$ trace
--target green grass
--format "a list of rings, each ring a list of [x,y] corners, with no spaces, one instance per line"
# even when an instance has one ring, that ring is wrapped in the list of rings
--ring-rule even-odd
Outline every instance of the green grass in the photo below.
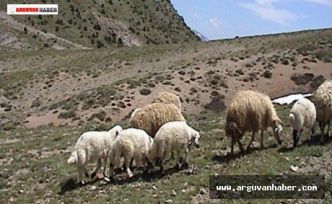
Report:
[[[9,158],[15,159],[9,164],[4,164],[1,170],[0,183],[7,191],[3,192],[0,201],[4,202],[13,197],[17,203],[34,202],[39,199],[46,199],[50,202],[56,202],[60,200],[64,202],[96,202],[100,203],[115,202],[135,203],[139,202],[150,203],[163,202],[171,198],[174,202],[182,202],[189,201],[203,188],[207,189],[209,175],[240,175],[244,174],[277,175],[290,172],[290,165],[300,165],[301,159],[313,157],[321,157],[324,152],[331,151],[331,144],[323,146],[317,145],[310,146],[304,145],[299,147],[292,151],[280,152],[281,147],[274,147],[275,141],[270,132],[264,133],[270,137],[265,140],[265,147],[273,147],[262,150],[256,150],[250,153],[235,158],[226,162],[222,150],[226,150],[230,143],[223,132],[219,135],[214,133],[214,128],[223,129],[220,124],[225,116],[207,112],[197,116],[188,116],[189,123],[202,132],[201,139],[201,148],[191,150],[189,159],[189,163],[197,166],[197,174],[188,175],[183,171],[173,173],[161,178],[148,179],[141,177],[131,182],[127,181],[122,184],[113,184],[100,181],[67,191],[63,194],[59,194],[64,184],[69,182],[71,178],[76,178],[76,171],[74,167],[67,165],[66,160],[70,155],[65,150],[73,145],[81,132],[88,130],[110,128],[112,124],[101,126],[97,124],[90,123],[77,127],[66,126],[62,127],[54,127],[48,126],[27,130],[19,129],[0,132],[1,141],[20,138],[19,142],[4,144],[0,151],[0,159]],[[291,130],[287,126],[285,130],[284,143],[291,143]],[[278,113],[283,120],[289,108],[278,107]],[[280,201],[258,200],[251,200],[252,203],[274,203]],[[31,150],[41,151],[41,158],[31,153]],[[177,196],[170,195],[173,189],[177,192]],[[165,168],[169,168],[174,164],[172,160]],[[97,190],[90,190],[92,185],[96,186]],[[47,155],[47,152],[58,150],[52,154]],[[25,174],[21,174],[22,170],[29,171]],[[236,201],[227,200],[228,204]],[[244,200],[240,202],[246,203],[250,200]],[[125,121],[121,124],[126,126]],[[302,136],[302,140],[307,139]],[[9,180],[11,184],[8,187]],[[157,190],[151,187],[155,186]]]

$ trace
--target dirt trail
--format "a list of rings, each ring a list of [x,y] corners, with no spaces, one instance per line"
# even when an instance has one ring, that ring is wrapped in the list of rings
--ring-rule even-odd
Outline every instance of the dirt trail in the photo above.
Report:
[[[40,37],[43,41],[48,42],[54,42],[55,39],[56,41],[57,42],[52,45],[53,48],[59,50],[67,48],[81,49],[85,50],[88,49],[92,49],[87,47],[86,47],[57,36],[51,33],[45,33],[40,30],[37,29],[20,23],[13,18],[2,11],[0,11],[0,19],[2,23],[8,26],[13,29],[20,31],[22,31],[26,26],[28,33],[34,34]]]

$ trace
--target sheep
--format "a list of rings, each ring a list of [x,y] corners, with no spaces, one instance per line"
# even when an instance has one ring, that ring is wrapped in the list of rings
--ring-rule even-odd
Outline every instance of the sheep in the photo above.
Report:
[[[145,165],[148,160],[147,159],[149,150],[152,146],[153,138],[148,135],[144,130],[132,128],[129,128],[122,131],[116,139],[113,145],[109,154],[109,164],[110,162],[109,177],[112,181],[114,174],[114,168],[118,167],[120,166],[121,158],[124,157],[124,164],[128,177],[130,178],[134,175],[130,169],[130,164],[134,159],[137,165],[141,164]]]
[[[185,119],[182,114],[179,108],[178,108],[173,104],[153,103],[137,109],[132,113],[129,122],[131,125],[131,127],[145,130],[150,136],[154,137],[159,128],[164,124],[171,121],[185,121]]]
[[[194,144],[199,148],[199,140],[200,136],[199,132],[187,125],[185,121],[175,121],[173,122],[169,122],[164,124],[158,131],[154,139],[152,147],[149,153],[149,160],[153,166],[159,165],[160,171],[163,172],[163,165],[165,161],[173,157],[173,154],[176,154],[177,158],[177,164],[180,168],[182,161],[181,163],[183,152],[184,154],[184,164],[188,164],[188,154],[190,146]]]
[[[90,177],[86,167],[87,164],[97,161],[98,163],[96,168],[91,175],[91,179],[95,177],[100,169],[103,161],[104,163],[103,175],[105,176],[106,167],[107,163],[107,155],[110,150],[115,139],[119,134],[122,130],[121,126],[117,125],[108,131],[89,131],[82,134],[81,135],[75,145],[71,154],[71,155],[67,161],[68,164],[72,165],[76,165],[78,173],[78,182],[82,184],[86,183],[82,179],[84,173],[86,177]]]
[[[172,93],[168,92],[162,92],[160,93],[154,97],[152,103],[159,103],[172,104],[176,105],[181,111],[181,102],[179,96],[176,95]]]
[[[323,144],[324,140],[324,135],[326,125],[328,126],[327,131],[327,136],[329,135],[331,116],[332,118],[332,80],[328,81],[326,81],[321,85],[320,85],[313,95],[313,99],[312,100],[315,105],[317,113],[317,117],[316,118],[320,128],[321,132],[321,141]]]
[[[272,127],[273,134],[279,145],[282,143],[280,138],[282,131],[281,121],[278,116],[269,97],[266,95],[258,92],[247,90],[249,91],[239,91],[234,97],[228,109],[225,128],[226,135],[231,138],[231,154],[235,153],[234,152],[234,146],[235,142],[237,142],[242,153],[243,152],[243,148],[240,140],[246,131],[252,131],[252,137],[250,142],[247,147],[248,151],[254,139],[255,135],[258,131],[261,131],[261,137],[260,146],[262,150],[264,148],[263,139],[263,133],[268,127]]]
[[[304,126],[305,127],[311,130],[312,135],[314,135],[315,131],[314,124],[315,126],[316,116],[316,111],[315,106],[310,100],[306,98],[302,98],[297,101],[293,106],[290,111],[289,117],[290,123],[293,129],[293,147],[295,148],[298,142],[300,135],[303,130]],[[311,137],[310,135],[310,139],[311,141]]]

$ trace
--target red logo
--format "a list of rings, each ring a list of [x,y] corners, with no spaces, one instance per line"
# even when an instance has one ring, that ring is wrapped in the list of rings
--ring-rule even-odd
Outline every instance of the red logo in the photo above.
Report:
[[[38,12],[39,9],[35,7],[25,7],[27,8],[18,7],[17,9],[16,7],[16,12]]]

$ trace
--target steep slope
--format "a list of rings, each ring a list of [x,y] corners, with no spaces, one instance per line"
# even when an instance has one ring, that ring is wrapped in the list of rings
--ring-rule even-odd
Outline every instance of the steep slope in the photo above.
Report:
[[[69,44],[78,44],[83,47],[100,47],[129,46],[137,46],[147,44],[157,44],[187,42],[200,40],[195,34],[184,22],[183,18],[179,16],[169,0],[83,0],[79,1],[75,0],[41,0],[32,3],[57,3],[59,6],[59,15],[55,16],[6,16],[6,22],[1,19],[0,26],[0,38],[6,39],[6,44],[0,46],[15,47],[53,47],[58,48],[77,47]],[[21,1],[14,0],[10,1],[0,1],[0,9],[5,16],[7,3],[31,3],[31,1],[25,0]],[[67,41],[64,45],[56,40],[63,39]],[[44,37],[48,32],[52,37]],[[8,24],[8,20],[13,23]],[[38,32],[29,32],[34,30]],[[24,25],[23,27],[16,25]],[[16,40],[19,44],[15,44]]]

